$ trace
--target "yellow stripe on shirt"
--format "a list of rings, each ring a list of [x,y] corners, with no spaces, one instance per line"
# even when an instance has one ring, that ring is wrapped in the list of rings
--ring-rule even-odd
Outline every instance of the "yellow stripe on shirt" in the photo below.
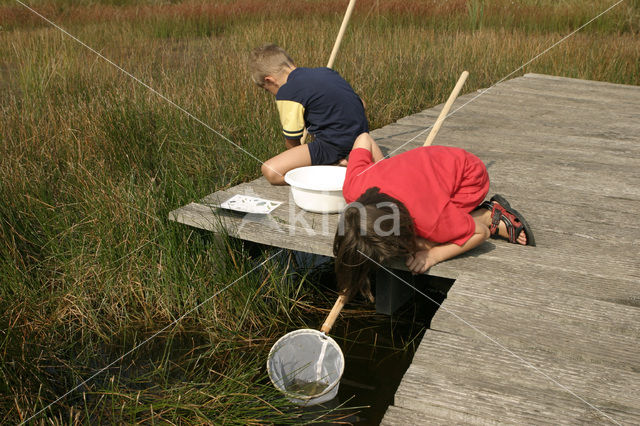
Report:
[[[303,105],[297,102],[288,100],[277,100],[276,103],[284,135],[288,139],[298,139],[303,135],[304,129],[304,109]]]

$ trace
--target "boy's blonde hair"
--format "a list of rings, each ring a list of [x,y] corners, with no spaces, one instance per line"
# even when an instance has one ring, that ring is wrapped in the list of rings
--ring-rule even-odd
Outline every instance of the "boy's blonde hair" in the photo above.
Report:
[[[287,69],[295,66],[294,62],[288,54],[281,48],[274,44],[268,44],[255,48],[250,54],[248,64],[252,79],[258,86],[263,87],[265,83],[265,77],[270,75],[274,76]]]

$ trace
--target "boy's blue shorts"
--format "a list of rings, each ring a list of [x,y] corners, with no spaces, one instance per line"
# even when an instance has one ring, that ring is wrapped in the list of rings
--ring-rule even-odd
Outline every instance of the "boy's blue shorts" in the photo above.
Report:
[[[319,140],[314,140],[308,144],[312,165],[331,165],[336,163],[340,160],[347,157],[352,147],[346,147],[338,146]]]

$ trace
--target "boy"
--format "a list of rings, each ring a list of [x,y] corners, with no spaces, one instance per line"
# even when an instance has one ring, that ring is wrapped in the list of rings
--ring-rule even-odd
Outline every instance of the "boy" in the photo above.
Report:
[[[296,67],[293,61],[284,50],[272,43],[253,49],[249,58],[249,67],[254,83],[275,95],[287,150],[265,162],[261,169],[264,176],[273,185],[284,185],[284,175],[290,170],[304,166],[334,164],[346,165],[346,159],[357,136],[369,130],[362,101],[347,82],[336,72],[328,68],[308,68]],[[307,144],[299,143],[306,127],[315,140]],[[376,145],[373,149],[373,156],[377,161],[383,157],[379,149]]]

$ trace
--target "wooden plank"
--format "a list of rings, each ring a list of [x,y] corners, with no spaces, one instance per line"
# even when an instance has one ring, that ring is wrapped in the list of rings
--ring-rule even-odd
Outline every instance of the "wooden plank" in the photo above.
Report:
[[[312,227],[302,227],[276,221],[271,215],[240,215],[229,212],[217,210],[209,206],[196,203],[192,203],[184,207],[170,212],[170,219],[180,223],[215,232],[224,232],[233,237],[262,244],[328,256],[332,256],[333,233],[322,233]]]
[[[640,101],[637,96],[622,91],[617,97],[611,93],[599,93],[578,89],[569,89],[561,85],[538,84],[530,80],[514,79],[489,88],[480,89],[460,96],[453,107],[451,117],[460,114],[472,105],[490,104],[491,106],[487,113],[500,113],[508,110],[508,106],[517,106],[521,107],[511,111],[516,117],[529,114],[535,111],[550,111],[554,106],[561,105],[572,111],[581,114],[598,112],[597,119],[601,118],[601,114],[610,111],[617,111],[625,115],[638,113],[634,108],[629,108],[637,105]],[[439,113],[442,104],[426,111]],[[561,114],[566,111],[555,111]]]
[[[441,407],[429,407],[428,411],[422,410],[418,411],[405,408],[397,407],[392,405],[388,407],[385,415],[380,424],[384,426],[400,426],[430,424],[446,424],[454,422],[458,425],[487,424],[499,424],[496,422],[488,422],[486,418],[466,412],[456,411],[447,408],[439,409]]]
[[[623,106],[620,111],[605,109],[599,104],[594,104],[590,110],[585,104],[567,111],[567,105],[555,105],[546,97],[529,97],[525,99],[516,98],[518,102],[511,101],[505,102],[504,96],[484,95],[449,117],[443,129],[447,131],[443,136],[439,135],[438,143],[452,135],[463,133],[465,138],[471,137],[477,140],[482,140],[487,146],[487,140],[503,134],[505,142],[520,135],[530,138],[535,137],[539,139],[545,136],[590,137],[616,141],[632,140],[637,141],[640,133],[639,112],[634,109],[630,110]],[[429,110],[398,121],[400,123],[418,125],[430,125],[437,115],[437,111]],[[394,137],[394,144],[405,142],[408,138]],[[594,126],[593,115],[600,115],[598,125]],[[554,145],[563,143],[563,139],[554,140]],[[631,144],[630,147],[637,147],[637,144]],[[531,103],[537,104],[532,109]],[[488,131],[491,136],[485,135]]]
[[[640,402],[640,372],[624,369],[615,364],[607,365],[597,365],[564,358],[556,358],[541,350],[526,350],[511,352],[495,346],[490,342],[484,342],[453,334],[428,331],[420,344],[429,349],[418,352],[411,363],[420,369],[446,373],[453,378],[462,378],[475,375],[483,381],[509,387],[519,387],[577,395],[588,401],[599,397],[608,401],[616,401],[619,406],[637,410]],[[601,385],[607,383],[606,388]]]
[[[501,112],[494,109],[486,98],[476,103],[469,104],[448,119],[446,129],[454,130],[472,135],[481,130],[489,131],[493,135],[517,136],[522,135],[516,130],[522,130],[523,134],[530,138],[546,134],[550,136],[589,137],[615,141],[638,140],[638,119],[640,115],[636,113],[626,113],[626,117],[621,117],[622,113],[610,111],[606,114],[600,113],[601,107],[591,112],[583,109],[557,112],[556,108],[528,110],[528,114]],[[414,116],[405,121],[416,126],[422,123],[428,125],[434,119],[430,116]],[[596,113],[603,115],[602,123],[594,122],[593,117]],[[565,142],[561,139],[556,140],[547,139],[550,145]],[[517,110],[521,109],[523,105],[513,104],[511,108]],[[486,145],[488,140],[483,134],[475,135],[479,138],[484,138]]]
[[[639,133],[622,129],[606,132],[598,126],[597,131],[589,132],[581,128],[579,132],[575,131],[569,132],[559,131],[554,128],[549,128],[506,125],[487,118],[487,124],[479,127],[477,119],[458,117],[455,121],[453,116],[450,125],[442,130],[444,135],[438,136],[437,145],[460,146],[471,151],[481,149],[496,154],[503,154],[519,157],[533,154],[546,156],[548,160],[562,160],[570,162],[577,162],[582,159],[590,160],[591,164],[604,155],[605,164],[617,160],[624,161],[629,157],[636,160],[640,155],[638,149]],[[408,149],[417,147],[411,143],[407,144],[408,138],[390,136],[383,139],[375,139],[392,150],[405,143]],[[477,127],[468,131],[465,121],[475,120]]]
[[[509,114],[499,114],[495,112],[486,113],[486,101],[481,104],[469,104],[462,110],[449,118],[443,129],[452,134],[460,132],[471,135],[475,135],[476,139],[483,138],[486,144],[491,140],[480,132],[484,131],[491,132],[492,136],[504,135],[506,140],[511,136],[516,136],[522,134],[530,138],[536,137],[540,138],[546,135],[546,143],[563,143],[561,137],[590,137],[616,141],[637,140],[640,127],[637,117],[629,118],[624,122],[615,112],[609,112],[596,126],[592,116],[597,112],[587,113],[582,110],[559,112],[553,109],[546,111],[533,110],[527,116],[515,113]],[[406,142],[409,138],[386,133],[385,137],[392,137]],[[416,117],[410,121],[418,124],[422,117]],[[554,135],[559,139],[551,139]],[[519,107],[514,105],[514,110]],[[442,139],[439,135],[438,142]]]
[[[494,341],[514,351],[538,349],[553,357],[569,359],[591,364],[608,365],[615,364],[621,369],[632,371],[640,370],[640,361],[637,356],[639,348],[637,333],[611,334],[611,330],[593,323],[578,323],[550,313],[541,313],[532,309],[516,308],[461,296],[454,299],[447,298],[432,320],[431,329],[462,335],[478,341],[490,342]],[[477,311],[482,308],[489,311]]]
[[[582,197],[591,198],[596,195],[618,197],[634,200],[640,200],[640,173],[626,172],[623,167],[616,170],[612,168],[603,168],[599,170],[583,170],[570,166],[564,166],[557,164],[527,163],[510,163],[505,161],[495,163],[491,169],[491,176],[502,185],[508,183],[525,191],[531,193],[545,194],[559,188],[580,193]]]
[[[501,260],[506,263],[520,265],[527,264],[544,268],[553,268],[578,273],[582,271],[588,271],[595,276],[619,279],[638,280],[637,265],[637,246],[620,244],[613,245],[605,241],[601,241],[569,235],[558,236],[553,233],[539,233],[536,237],[539,242],[538,247],[525,247],[498,240],[486,242],[484,250],[473,264],[475,269],[480,268],[484,259],[491,260]],[[472,253],[459,259],[468,259],[476,253]],[[451,263],[458,261],[452,258]]]
[[[552,123],[561,128],[568,122],[583,121],[596,115],[598,116],[598,124],[609,126],[624,125],[633,125],[639,114],[637,109],[630,109],[628,105],[617,103],[610,106],[605,106],[600,102],[595,102],[552,95],[533,93],[522,93],[510,88],[497,87],[491,91],[471,96],[467,95],[459,99],[447,119],[446,124],[463,122],[472,127],[490,127],[504,126],[528,128],[537,128]],[[439,106],[401,119],[396,123],[407,126],[429,126],[435,121],[434,116],[438,114]]]
[[[410,141],[416,146],[421,146],[426,138],[428,133],[428,126],[421,126],[403,125],[394,123],[371,132],[372,137],[377,141],[378,141],[380,146],[383,151],[392,147],[384,143],[385,140],[392,138],[400,138],[405,141]]]
[[[553,149],[548,153],[543,151],[534,140],[523,141],[519,146],[517,140],[503,143],[504,151],[489,150],[479,142],[475,144],[481,148],[474,149],[474,144],[465,139],[463,134],[457,134],[455,141],[467,141],[467,148],[487,163],[492,181],[505,183],[527,189],[529,193],[547,193],[552,196],[556,189],[586,192],[588,198],[599,192],[609,196],[640,199],[640,156],[613,154],[609,155],[609,161],[598,161],[598,151],[593,151],[582,158],[572,158],[571,150]],[[438,144],[459,146],[462,144],[445,137],[448,131],[442,130],[443,135]],[[621,159],[616,163],[616,157]],[[598,184],[594,185],[595,180]]]
[[[627,102],[638,102],[636,86],[631,85],[627,86],[617,87],[612,85],[607,88],[601,87],[596,84],[571,82],[571,80],[560,81],[556,81],[548,79],[526,78],[508,80],[500,84],[499,87],[520,88],[526,90],[542,92],[553,92],[570,97],[575,94],[582,96],[596,99],[600,99],[604,102],[611,102],[617,99]]]
[[[597,280],[618,280],[631,283],[638,281],[637,262],[637,245],[618,242],[614,247],[607,240],[597,240],[582,236],[549,232],[538,232],[536,236],[539,247],[523,247],[500,240],[491,240],[465,254],[439,264],[429,270],[429,274],[451,278],[457,278],[460,271],[485,270],[489,273],[503,269],[515,271],[514,276],[519,276],[517,269],[521,268],[534,275],[538,271],[548,278],[567,276],[580,276],[585,273]],[[624,288],[636,288],[630,283]],[[490,265],[494,269],[484,268],[485,264]],[[401,263],[396,263],[393,267],[401,267]]]
[[[504,143],[500,141],[500,150],[485,148],[487,141],[476,136],[475,140],[463,133],[456,133],[458,142],[451,145],[460,145],[465,142],[472,153],[476,147],[475,153],[488,162],[492,181],[499,182],[500,188],[509,189],[508,193],[526,192],[529,197],[544,193],[546,198],[536,197],[551,202],[566,204],[566,200],[571,200],[583,205],[598,214],[601,207],[611,205],[613,210],[623,214],[637,210],[637,204],[631,199],[631,205],[615,206],[620,202],[624,203],[632,196],[636,197],[640,173],[633,170],[639,170],[638,153],[640,144],[634,142],[635,153],[626,148],[616,151],[616,143],[602,143],[601,139],[582,148],[575,146],[571,149],[563,151],[557,148],[547,153],[544,146],[536,141],[526,144],[522,138],[513,137],[513,143]],[[606,188],[605,201],[594,210],[595,201],[586,206],[585,200],[590,200],[597,194],[593,192]],[[597,163],[602,157],[602,149],[609,153],[606,164]],[[603,185],[591,185],[593,178],[599,176],[604,180]],[[584,157],[574,159],[576,151],[585,152]],[[451,142],[450,138],[441,137],[438,143]],[[519,172],[523,162],[528,163],[523,170],[527,173]],[[495,140],[494,135],[488,135],[486,140]],[[573,194],[577,191],[587,191],[587,194]],[[579,166],[586,166],[586,170],[580,171]],[[631,226],[638,221],[628,220]],[[572,158],[570,163],[562,155]],[[545,180],[538,179],[538,175],[544,176]],[[621,166],[627,165],[632,171]],[[589,156],[592,160],[586,161]],[[509,165],[518,159],[515,164]],[[519,150],[521,155],[517,156]]]
[[[198,203],[193,203],[170,213],[170,218],[178,222],[203,229],[219,232],[224,228],[226,233],[230,236],[258,243],[329,256],[332,255],[332,243],[337,228],[339,214],[324,215],[307,212],[297,207],[291,197],[289,187],[270,185],[263,177],[251,182],[245,183],[225,191],[218,191],[205,197]],[[253,196],[279,201],[284,203],[268,215],[240,214],[213,207],[237,194]]]
[[[395,406],[417,411],[425,411],[430,415],[434,410],[442,417],[447,410],[452,417],[452,422],[457,422],[455,415],[462,413],[471,414],[481,418],[481,423],[520,424],[570,424],[598,422],[603,423],[606,418],[599,412],[582,403],[578,400],[559,393],[551,393],[544,395],[536,395],[528,388],[518,388],[497,390],[478,381],[476,377],[466,377],[461,380],[447,380],[447,375],[421,371],[417,374],[406,374],[395,397]],[[628,414],[608,411],[607,415],[617,418],[624,417],[636,418],[633,414]],[[419,367],[413,367],[414,371],[418,372]]]
[[[533,274],[527,274],[526,279],[522,280],[517,276],[495,276],[467,270],[456,282],[454,289],[448,297],[448,301],[459,305],[469,299],[474,299],[482,303],[488,303],[499,308],[529,310],[533,311],[533,317],[541,316],[548,319],[553,318],[558,324],[573,324],[577,326],[583,326],[585,332],[592,328],[612,334],[627,337],[640,338],[640,311],[637,307],[626,306],[579,295],[564,294],[560,296],[552,291],[554,287],[539,279]],[[638,339],[638,345],[640,350],[640,339]]]
[[[634,210],[621,210],[607,204],[607,200],[603,198],[596,198],[583,205],[562,204],[558,202],[524,197],[515,198],[511,197],[513,206],[528,217],[532,218],[535,225],[534,234],[539,233],[545,234],[549,232],[561,237],[566,234],[584,238],[625,244],[629,250],[637,251],[637,246],[640,242],[640,223],[634,219],[634,212],[640,211],[640,201],[629,201],[625,203]],[[616,222],[611,219],[617,216]]]
[[[568,91],[552,87],[537,88],[515,84],[505,84],[486,90],[480,90],[476,96],[488,102],[492,99],[497,102],[499,97],[504,99],[507,104],[518,103],[524,106],[527,101],[538,99],[541,103],[539,109],[547,109],[562,106],[566,111],[560,110],[556,113],[572,112],[582,115],[588,113],[609,115],[616,112],[623,114],[632,114],[636,111],[628,109],[640,107],[640,101],[634,98],[630,98],[622,102],[611,97],[604,97],[592,93],[576,91]]]
[[[473,107],[478,108],[485,106],[487,114],[509,115],[509,107],[513,117],[517,119],[522,116],[532,116],[538,112],[546,119],[564,115],[571,119],[576,115],[580,117],[590,114],[597,116],[597,120],[619,114],[622,121],[637,115],[637,110],[628,106],[635,106],[640,100],[633,102],[620,102],[609,94],[608,97],[597,97],[577,91],[567,91],[557,88],[535,89],[521,85],[508,83],[504,85],[499,85],[489,89],[481,89],[471,94],[465,95],[468,99],[464,98],[464,106],[456,115]],[[535,123],[523,123],[530,126]]]
[[[498,348],[487,342],[480,342],[452,334],[427,331],[420,347],[425,349],[417,353],[396,394],[395,405],[430,414],[432,409],[441,405],[459,410],[465,408],[483,417],[501,419],[503,414],[497,410],[520,410],[518,417],[529,417],[533,419],[542,412],[550,418],[564,419],[571,423],[599,414],[590,404],[617,420],[637,420],[640,413],[638,409],[640,378],[639,373],[620,370],[613,366],[604,366],[551,357],[545,352],[538,350],[519,350],[514,354]],[[456,389],[451,405],[440,395],[439,389]],[[494,402],[480,407],[476,404],[481,397],[483,403]],[[421,384],[426,384],[420,392],[415,388]],[[437,394],[429,392],[428,388],[435,389]]]
[[[519,288],[529,286],[537,290],[541,293],[553,295],[561,300],[568,295],[577,296],[636,307],[640,307],[640,283],[637,278],[621,279],[612,280],[610,276],[598,276],[593,274],[591,270],[574,271],[558,267],[548,267],[515,261],[505,261],[499,258],[488,259],[484,256],[475,260],[475,264],[467,263],[465,271],[456,276],[467,275],[477,272],[488,275],[498,282],[503,283],[501,289],[507,286],[517,292]],[[457,282],[454,286],[461,283]]]
[[[631,96],[640,96],[640,86],[614,83],[602,81],[580,79],[543,74],[533,73],[527,73],[522,78],[526,80],[533,79],[556,82],[568,86],[586,86],[592,89],[599,89],[604,91],[610,95],[614,93],[619,94],[631,94]]]
[[[527,74],[522,78],[509,80],[512,85],[520,85],[534,88],[542,90],[547,90],[544,88],[552,88],[552,90],[561,90],[571,92],[584,92],[610,100],[619,100],[623,102],[635,101],[639,101],[640,86],[624,84],[619,84],[601,81],[579,79],[538,74]]]

